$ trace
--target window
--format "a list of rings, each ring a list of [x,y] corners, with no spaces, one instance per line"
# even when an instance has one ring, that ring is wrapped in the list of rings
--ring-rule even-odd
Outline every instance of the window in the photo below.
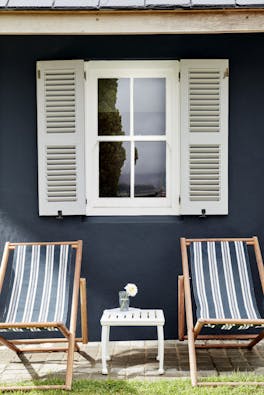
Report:
[[[44,61],[37,64],[37,72],[39,179],[39,215],[57,215],[59,211],[64,215],[132,215],[227,214],[228,91],[228,60],[142,61],[98,61],[84,62],[80,60],[67,61]]]
[[[86,106],[86,122],[87,138],[86,142],[87,164],[86,181],[88,202],[87,206],[88,214],[118,215],[167,214],[178,213],[179,179],[179,174],[177,174],[179,155],[171,155],[179,150],[178,105],[172,106],[179,101],[178,78],[178,62],[128,62],[116,61],[102,62],[98,61],[86,63],[86,73],[87,79],[85,89],[87,95]]]

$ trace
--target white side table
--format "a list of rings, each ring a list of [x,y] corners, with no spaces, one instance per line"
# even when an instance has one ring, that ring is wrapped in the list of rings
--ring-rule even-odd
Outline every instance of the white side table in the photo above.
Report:
[[[108,348],[110,329],[111,326],[157,326],[158,342],[158,354],[157,359],[159,362],[159,374],[164,374],[164,367],[163,369],[164,362],[164,335],[163,328],[165,321],[163,310],[147,309],[143,309],[129,308],[129,311],[122,312],[118,307],[117,309],[104,310],[103,314],[100,321],[102,326],[101,342],[102,348],[102,374],[108,374],[107,365],[106,361],[110,359],[108,352]]]

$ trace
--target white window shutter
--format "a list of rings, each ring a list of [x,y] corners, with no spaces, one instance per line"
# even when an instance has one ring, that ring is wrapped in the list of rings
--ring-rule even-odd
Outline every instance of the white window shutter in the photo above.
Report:
[[[84,143],[84,64],[82,60],[65,61],[38,61],[37,66],[37,99],[38,121],[38,166],[39,188],[39,215],[56,215],[60,212],[64,215],[85,215],[85,188]]]
[[[228,60],[181,60],[181,69],[181,210],[181,214],[194,215],[220,215],[228,214],[228,74]]]

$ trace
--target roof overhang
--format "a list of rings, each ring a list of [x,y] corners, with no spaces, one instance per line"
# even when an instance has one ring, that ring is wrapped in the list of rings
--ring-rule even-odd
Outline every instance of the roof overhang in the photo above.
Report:
[[[135,11],[83,11],[79,10],[73,11],[0,11],[0,35],[121,35],[126,34],[130,35],[141,34],[209,34],[232,33],[251,33],[264,32],[264,9],[243,9],[206,10],[154,10],[149,11],[145,10]]]

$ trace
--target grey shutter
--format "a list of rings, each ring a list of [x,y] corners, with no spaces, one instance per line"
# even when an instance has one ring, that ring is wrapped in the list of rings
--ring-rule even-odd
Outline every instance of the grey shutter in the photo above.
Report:
[[[82,60],[73,60],[71,61],[41,61],[37,63],[37,99],[38,121],[38,166],[39,188],[39,215],[57,215],[60,210],[63,215],[80,215],[85,214],[85,177],[84,154],[84,64]]]
[[[181,210],[181,214],[198,215],[203,214],[228,214],[228,60],[181,60],[181,69]]]

